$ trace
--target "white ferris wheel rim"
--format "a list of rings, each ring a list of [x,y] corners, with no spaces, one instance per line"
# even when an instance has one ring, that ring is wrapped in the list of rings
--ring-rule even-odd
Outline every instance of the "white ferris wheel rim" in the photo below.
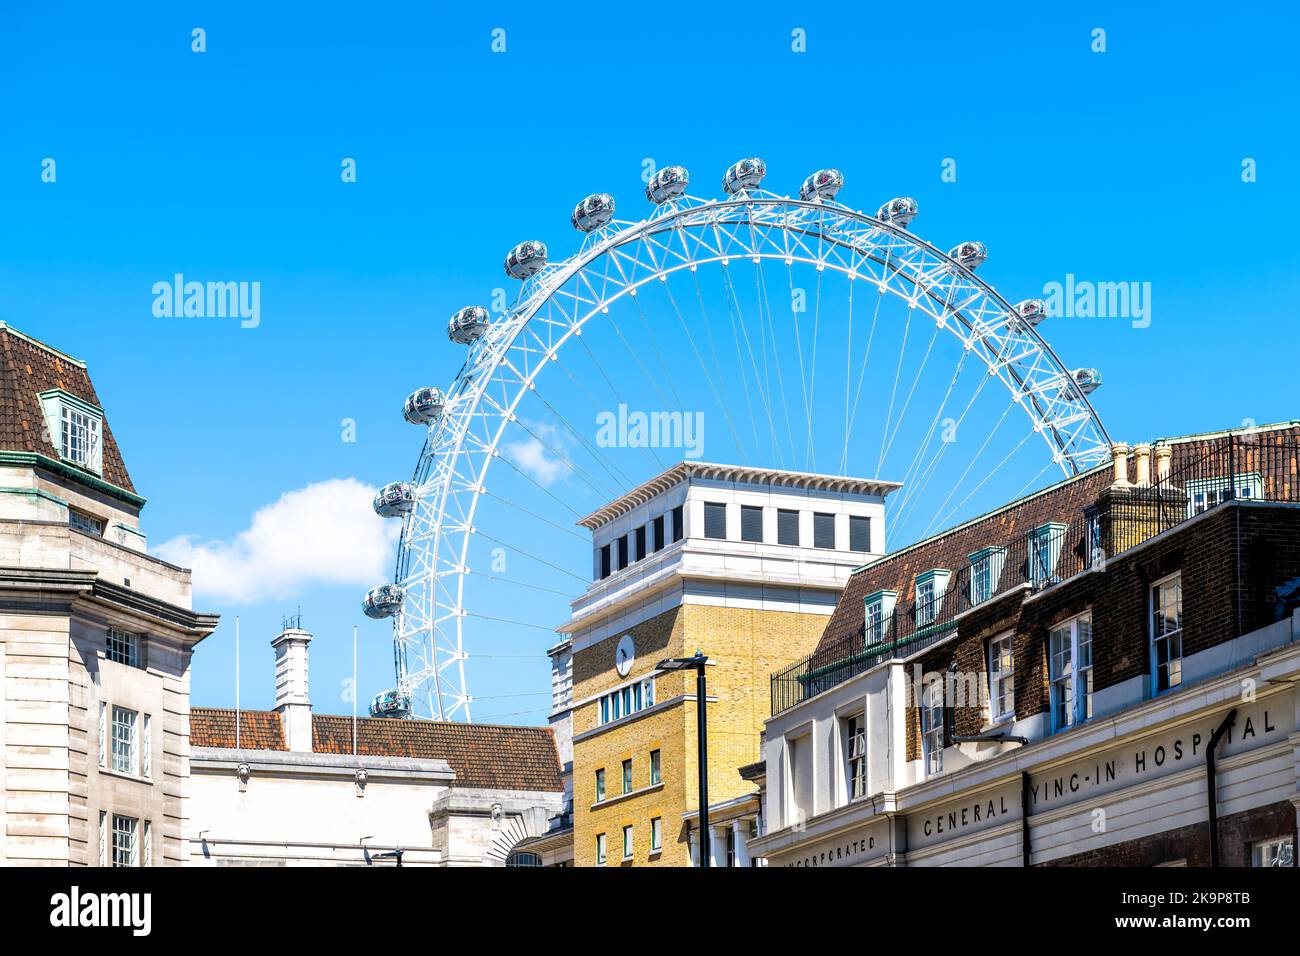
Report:
[[[678,271],[737,260],[797,262],[865,281],[908,302],[958,337],[964,349],[974,352],[1024,410],[1067,476],[1097,465],[1109,454],[1110,439],[1087,395],[1033,324],[1016,321],[1014,308],[991,285],[909,230],[826,199],[793,199],[754,189],[717,201],[686,196],[658,205],[651,216],[637,223],[614,219],[586,236],[578,252],[524,280],[519,296],[470,347],[468,358],[449,389],[442,415],[430,425],[414,477],[416,505],[404,520],[394,580],[405,596],[394,622],[394,649],[399,691],[432,720],[471,719],[464,669],[464,589],[473,523],[489,466],[499,455],[498,444],[544,367],[557,359],[559,349],[614,302]],[[544,306],[570,303],[562,322],[538,318]],[[485,423],[485,442],[470,432],[475,420]],[[417,668],[410,667],[412,649],[422,655]],[[502,400],[489,396],[494,385],[501,390]]]

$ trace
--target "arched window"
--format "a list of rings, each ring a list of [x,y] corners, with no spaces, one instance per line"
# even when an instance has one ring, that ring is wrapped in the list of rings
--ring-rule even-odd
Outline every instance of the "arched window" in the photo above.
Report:
[[[523,851],[518,851],[510,854],[506,862],[506,867],[542,867],[543,864],[540,855],[531,852]]]

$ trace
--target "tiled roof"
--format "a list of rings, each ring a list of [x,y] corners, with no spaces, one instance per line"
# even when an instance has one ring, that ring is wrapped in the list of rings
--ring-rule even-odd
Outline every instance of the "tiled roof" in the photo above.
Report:
[[[563,789],[557,752],[550,728],[374,718],[360,718],[357,722],[357,751],[364,755],[446,760],[456,775],[455,786],[477,788],[559,792]],[[235,745],[234,710],[193,707],[191,714],[191,745],[232,749]],[[264,711],[240,711],[240,743],[246,749],[286,750],[279,713]],[[313,714],[313,752],[347,754],[352,752],[352,720],[349,716]]]
[[[233,709],[191,708],[190,741],[193,746],[221,748],[234,748],[236,744],[236,713]],[[241,710],[239,714],[239,746],[244,749],[283,751],[287,749],[279,713],[272,712]]]
[[[97,407],[102,407],[84,365],[0,323],[0,450],[33,453],[60,460],[60,452],[47,428],[39,397],[40,393],[54,389],[61,389],[76,397]],[[131,493],[135,492],[117,444],[105,417],[102,439],[102,479]]]

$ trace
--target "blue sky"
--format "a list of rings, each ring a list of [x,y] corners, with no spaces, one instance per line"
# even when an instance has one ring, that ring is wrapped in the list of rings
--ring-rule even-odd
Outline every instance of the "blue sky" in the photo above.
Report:
[[[1185,5],[1092,4],[1061,12],[1040,4],[899,6],[859,5],[702,5],[647,7],[384,4],[315,4],[309,13],[268,4],[140,3],[127,10],[14,2],[0,16],[0,319],[87,361],[138,489],[151,500],[142,519],[154,545],[181,537],[230,542],[286,493],[336,479],[375,485],[411,474],[421,439],[400,417],[400,400],[417,385],[450,383],[464,356],[443,334],[447,315],[503,285],[500,260],[516,241],[541,237],[562,255],[578,246],[567,213],[584,194],[607,190],[639,218],[642,160],[687,165],[707,197],[728,164],[748,154],[766,158],[771,189],[794,191],[808,171],[834,165],[846,174],[845,202],[870,209],[894,194],[916,196],[923,212],[915,231],[943,247],[977,237],[991,250],[981,274],[1014,302],[1071,273],[1084,280],[1151,282],[1152,325],[1140,330],[1121,320],[1061,320],[1043,332],[1068,364],[1098,366],[1106,377],[1095,403],[1113,436],[1132,440],[1300,417],[1293,384],[1297,320],[1294,12],[1277,7],[1193,12]],[[273,697],[270,646],[282,615],[299,608],[313,633],[313,699],[319,712],[345,712],[353,624],[360,626],[362,699],[392,683],[388,628],[358,614],[362,583],[332,583],[317,573],[234,597],[199,594],[195,604],[224,618],[194,658],[194,703],[233,703],[233,618],[243,621],[243,704],[268,707]],[[538,723],[546,717],[546,632],[497,634],[494,665],[474,688],[477,717]],[[194,278],[261,282],[261,324],[153,316],[151,286],[180,272]],[[342,158],[357,160],[357,183],[340,182]],[[192,28],[206,29],[207,52],[191,52]],[[943,159],[957,160],[957,182],[940,181]],[[1259,181],[1242,183],[1241,162],[1254,158]],[[506,53],[490,51],[493,28],[506,30]],[[1093,28],[1106,30],[1106,53],[1091,52]],[[806,30],[807,53],[791,51],[793,29]],[[356,442],[341,441],[342,419],[356,420]],[[44,158],[56,160],[57,181],[41,182]],[[294,546],[309,552],[317,530],[304,530]]]

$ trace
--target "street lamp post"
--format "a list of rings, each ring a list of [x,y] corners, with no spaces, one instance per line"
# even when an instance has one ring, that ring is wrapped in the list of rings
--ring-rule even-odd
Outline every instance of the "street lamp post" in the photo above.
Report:
[[[660,671],[674,671],[695,669],[697,677],[697,718],[700,842],[700,866],[707,869],[711,864],[708,816],[707,737],[707,705],[705,669],[708,663],[708,657],[698,650],[693,657],[668,659],[660,662],[657,666]]]

